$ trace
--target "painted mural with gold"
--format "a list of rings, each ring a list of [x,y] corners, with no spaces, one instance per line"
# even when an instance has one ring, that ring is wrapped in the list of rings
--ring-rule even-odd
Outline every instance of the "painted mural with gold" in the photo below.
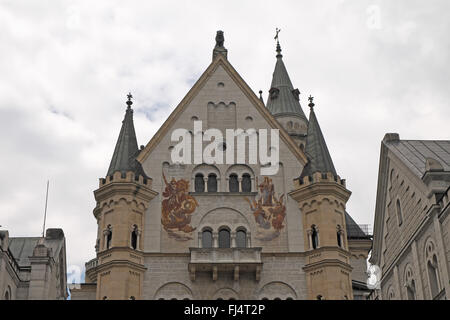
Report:
[[[260,240],[269,241],[274,239],[279,236],[284,226],[284,220],[286,215],[285,196],[284,194],[277,196],[275,192],[275,188],[270,177],[265,177],[262,183],[258,185],[259,192],[253,201],[248,198],[245,198],[249,204],[254,216],[258,228],[256,238]]]
[[[191,219],[193,213],[198,206],[198,202],[193,196],[189,195],[189,181],[182,179],[177,180],[173,178],[168,182],[163,172],[163,179],[165,184],[165,188],[162,194],[163,198],[161,208],[161,222],[164,229],[170,237],[180,241],[193,240],[192,233],[196,228],[191,227]]]

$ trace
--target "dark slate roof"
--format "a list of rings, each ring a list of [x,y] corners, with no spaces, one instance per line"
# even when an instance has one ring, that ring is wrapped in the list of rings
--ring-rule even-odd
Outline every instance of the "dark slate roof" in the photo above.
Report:
[[[34,249],[40,240],[42,240],[42,237],[10,237],[9,240],[9,249],[17,263],[21,267],[27,267],[31,265],[29,259],[30,256],[33,256]],[[64,245],[64,238],[56,239],[50,239],[46,237],[43,244],[48,248],[51,248],[53,257],[58,256],[60,251]]]
[[[352,218],[346,211],[345,214],[345,220],[346,224],[347,238],[356,239],[370,238],[370,236],[364,232],[361,228]]]
[[[304,168],[300,176],[301,178],[304,177],[309,176],[316,172],[326,173],[331,172],[334,176],[338,176],[335,169],[329,152],[313,108],[311,106],[310,118],[309,120],[306,141],[305,153],[308,158],[308,162]]]
[[[133,120],[133,111],[130,107],[132,102],[128,101],[129,105],[127,108],[120,132],[112,158],[107,174],[108,177],[117,171],[124,173],[132,171],[136,174],[146,176],[140,164],[136,159],[136,158],[140,152],[137,141]]]
[[[270,112],[274,115],[281,114],[294,114],[303,118],[307,120],[299,101],[295,96],[294,92],[294,88],[292,84],[286,68],[282,59],[281,50],[278,43],[277,48],[277,60],[273,74],[271,86],[271,90],[274,88],[279,90],[278,96],[272,99],[270,93],[267,102],[267,107]]]
[[[390,150],[402,160],[407,167],[419,177],[422,178],[422,177],[426,171],[426,158],[432,158],[439,161],[445,171],[450,171],[450,141],[424,140],[394,140],[392,141],[384,142]]]

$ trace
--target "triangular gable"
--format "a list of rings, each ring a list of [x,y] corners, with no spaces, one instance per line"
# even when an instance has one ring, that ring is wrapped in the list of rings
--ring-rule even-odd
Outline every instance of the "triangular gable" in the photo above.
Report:
[[[223,55],[218,54],[209,66],[170,115],[160,128],[140,153],[137,160],[142,164],[156,146],[168,132],[172,123],[174,123],[202,88],[207,81],[219,66],[222,66],[224,69],[246,96],[253,105],[270,125],[274,129],[279,129],[280,133],[280,137],[285,143],[291,151],[304,166],[307,162],[307,159],[304,153],[296,145],[284,129],[269,112],[261,101]]]

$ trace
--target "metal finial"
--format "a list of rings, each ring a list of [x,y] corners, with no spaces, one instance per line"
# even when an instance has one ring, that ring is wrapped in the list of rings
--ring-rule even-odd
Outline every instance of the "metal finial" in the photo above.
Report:
[[[262,95],[263,91],[261,90],[259,90],[260,98],[262,98]]]
[[[128,101],[126,103],[128,106],[128,108],[131,108],[131,106],[133,103],[131,100],[133,97],[131,93],[129,92],[128,96],[127,94]]]
[[[279,34],[281,30],[281,29],[276,28],[276,34],[274,38],[277,42],[276,50],[277,54],[278,52],[277,57],[280,56],[281,56],[281,50],[282,52],[281,47],[279,41]]]
[[[309,106],[312,110],[315,105],[313,102],[314,99],[315,98],[310,95],[308,99],[310,102],[308,106]]]

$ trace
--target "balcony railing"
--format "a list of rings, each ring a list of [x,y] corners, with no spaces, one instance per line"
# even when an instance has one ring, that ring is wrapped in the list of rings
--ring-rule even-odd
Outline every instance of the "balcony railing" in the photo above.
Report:
[[[98,260],[99,259],[96,258],[92,259],[86,263],[85,262],[85,267],[86,271],[87,271],[98,266]]]
[[[235,280],[239,279],[239,274],[243,272],[255,272],[257,281],[259,279],[259,275],[262,268],[261,252],[262,248],[190,248],[190,257],[189,270],[191,275],[191,279],[195,281],[195,275],[197,271],[212,272],[213,280],[216,280],[219,272],[234,272],[234,276]]]

